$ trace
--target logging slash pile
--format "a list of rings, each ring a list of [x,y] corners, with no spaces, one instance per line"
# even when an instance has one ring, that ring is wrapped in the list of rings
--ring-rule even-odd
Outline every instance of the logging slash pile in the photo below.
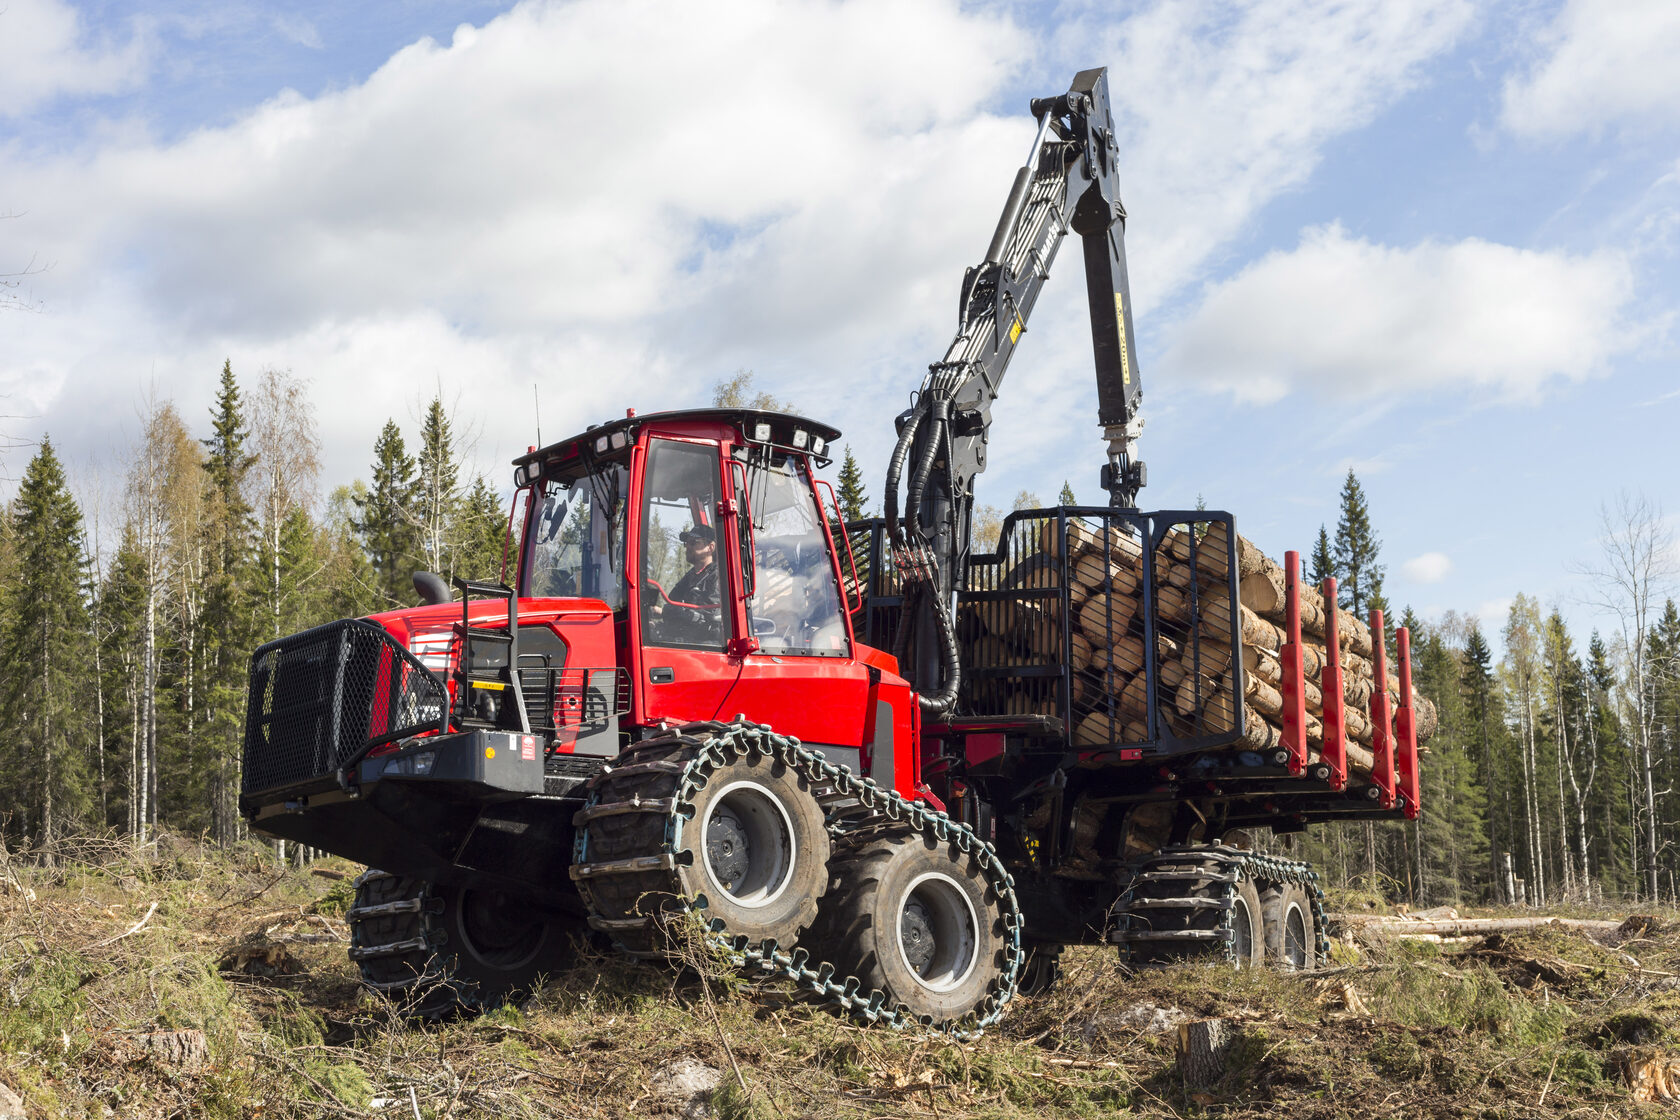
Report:
[[[1238,598],[1232,601],[1226,522],[1210,521],[1176,527],[1164,537],[1154,556],[1157,660],[1156,705],[1167,733],[1182,738],[1229,736],[1237,726],[1234,660],[1242,658],[1242,748],[1265,751],[1280,747],[1283,704],[1280,652],[1287,638],[1285,569],[1240,535],[1237,542]],[[1144,668],[1143,544],[1129,531],[1068,519],[1065,540],[1075,743],[1088,748],[1147,741],[1148,683]],[[1061,595],[1062,534],[1055,520],[1045,520],[1034,537],[1017,537],[1033,551],[998,579],[998,590],[1015,593],[996,602],[970,602],[965,627],[970,665],[1053,664],[1062,661]],[[1373,767],[1371,701],[1377,685],[1371,628],[1344,608],[1337,608],[1338,651],[1343,672],[1349,770],[1367,775]],[[1323,675],[1330,655],[1325,642],[1327,608],[1319,589],[1302,582],[1299,594],[1309,753],[1315,762],[1322,747]],[[1005,711],[1054,714],[1056,704],[1047,690],[1035,695],[1029,682],[1004,699]],[[1413,703],[1420,746],[1438,727],[1435,707],[1414,692]],[[1399,703],[1399,680],[1391,670],[1385,682],[1392,704]]]

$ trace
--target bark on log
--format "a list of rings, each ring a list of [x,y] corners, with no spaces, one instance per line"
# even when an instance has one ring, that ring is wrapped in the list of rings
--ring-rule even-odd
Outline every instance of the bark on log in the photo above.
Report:
[[[1512,931],[1523,931],[1547,928],[1563,928],[1594,932],[1615,930],[1622,925],[1622,921],[1547,917],[1492,918],[1433,921],[1387,918],[1364,919],[1356,915],[1350,915],[1347,920],[1361,930],[1374,930],[1382,932],[1431,933],[1452,936],[1467,936]]]
[[[1251,610],[1238,604],[1239,633],[1242,644],[1276,651],[1282,644],[1282,633],[1280,629]],[[1218,599],[1210,602],[1202,614],[1200,631],[1205,637],[1223,641],[1229,639],[1231,623],[1228,600]]]
[[[1126,595],[1137,595],[1141,589],[1141,569],[1134,559],[1117,555],[1105,559],[1101,553],[1090,553],[1080,557],[1070,569],[1070,581],[1085,595],[1099,591],[1110,590]]]
[[[1117,557],[1126,556],[1136,561],[1142,555],[1142,543],[1118,526],[1102,530],[1077,518],[1069,518],[1067,534],[1070,557],[1077,557],[1089,553],[1103,553],[1106,535],[1108,552]],[[1053,519],[1045,522],[1040,534],[1040,546],[1042,551],[1059,556],[1057,523]]]
[[[1137,602],[1128,596],[1102,593],[1087,597],[1077,608],[1081,629],[1095,646],[1107,647],[1127,633],[1137,609]]]
[[[1280,692],[1256,676],[1245,675],[1246,696],[1249,704],[1266,716],[1275,718],[1281,717],[1283,702]]]

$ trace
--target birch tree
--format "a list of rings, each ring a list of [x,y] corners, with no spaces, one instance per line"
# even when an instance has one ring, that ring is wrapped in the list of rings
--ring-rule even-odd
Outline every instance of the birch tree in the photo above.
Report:
[[[1665,525],[1661,509],[1643,494],[1625,491],[1600,506],[1600,556],[1597,562],[1578,566],[1575,570],[1588,579],[1586,601],[1616,618],[1626,660],[1623,678],[1638,759],[1641,828],[1647,898],[1657,901],[1659,889],[1659,851],[1654,734],[1654,683],[1648,660],[1651,630],[1661,604],[1673,587],[1676,571],[1673,534]]]

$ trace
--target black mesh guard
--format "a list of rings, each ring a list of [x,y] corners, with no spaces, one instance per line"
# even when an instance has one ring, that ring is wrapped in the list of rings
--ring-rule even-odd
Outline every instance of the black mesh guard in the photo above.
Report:
[[[328,776],[356,763],[373,746],[429,730],[444,730],[449,700],[445,684],[379,626],[358,618],[331,623],[264,645],[252,655],[243,756],[242,794],[248,795]]]

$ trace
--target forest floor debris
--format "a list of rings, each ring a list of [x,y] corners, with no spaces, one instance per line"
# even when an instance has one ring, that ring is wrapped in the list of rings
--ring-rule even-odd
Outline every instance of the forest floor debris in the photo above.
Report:
[[[356,868],[337,859],[286,872],[257,844],[229,855],[169,836],[135,854],[117,843],[84,844],[46,868],[11,862],[17,888],[0,892],[0,1077],[35,1117],[465,1117],[628,1116],[805,1117],[1260,1117],[1671,1116],[1680,1087],[1680,914],[1572,908],[1569,916],[1617,921],[1615,927],[1506,929],[1448,944],[1400,939],[1369,929],[1338,939],[1328,970],[1296,975],[1199,965],[1132,974],[1101,948],[1068,951],[1063,982],[1047,994],[1022,999],[1002,1024],[974,1043],[863,1027],[728,978],[711,977],[711,995],[695,976],[591,954],[516,1008],[419,1028],[361,989],[345,954],[343,918]],[[1189,1090],[1176,1062],[1177,1026],[1211,1018],[1229,1024],[1231,1041],[1216,1080]],[[1463,918],[1526,916],[1459,907]]]

